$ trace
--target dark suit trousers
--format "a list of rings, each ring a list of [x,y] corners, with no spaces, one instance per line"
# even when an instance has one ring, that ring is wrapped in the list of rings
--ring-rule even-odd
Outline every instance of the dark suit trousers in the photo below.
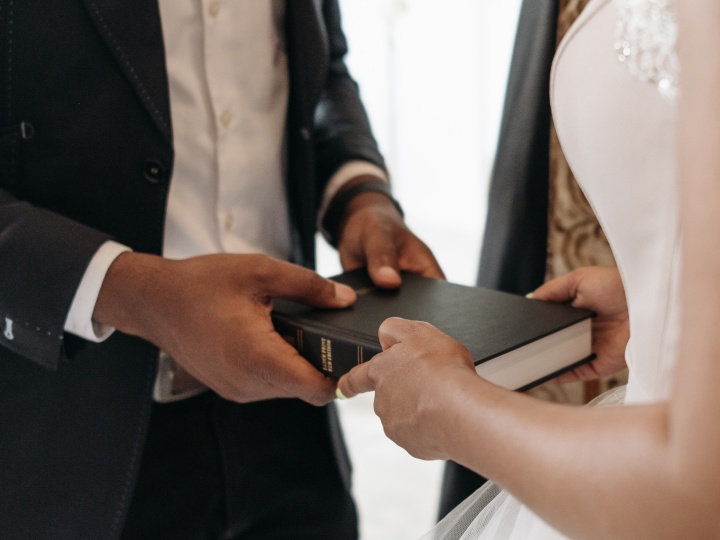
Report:
[[[275,400],[244,405],[228,402],[209,391],[200,396],[175,403],[154,405],[137,485],[122,538],[126,540],[275,539],[340,540],[357,538],[357,516],[348,488],[347,470],[343,472],[333,451],[327,428],[328,410],[311,406],[296,400]]]

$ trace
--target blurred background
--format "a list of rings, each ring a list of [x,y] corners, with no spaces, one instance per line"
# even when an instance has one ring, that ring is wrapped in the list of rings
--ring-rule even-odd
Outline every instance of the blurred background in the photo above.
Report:
[[[449,280],[468,285],[474,285],[485,218],[488,181],[494,155],[520,0],[443,0],[340,0],[344,26],[351,50],[347,61],[358,83],[376,135],[388,163],[394,192],[404,208],[407,225],[432,248]],[[354,468],[354,487],[360,515],[361,540],[416,539],[435,524],[443,463],[417,461],[386,438],[372,408],[372,395],[365,395],[338,404]],[[322,240],[318,242],[319,273],[330,276],[341,272],[335,251]]]

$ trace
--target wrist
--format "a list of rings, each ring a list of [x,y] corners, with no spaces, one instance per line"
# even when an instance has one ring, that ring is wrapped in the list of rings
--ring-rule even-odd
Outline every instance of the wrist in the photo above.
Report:
[[[451,371],[448,376],[442,377],[445,383],[441,393],[449,397],[435,412],[436,434],[442,459],[451,460],[461,463],[466,463],[464,452],[468,450],[466,444],[474,429],[473,421],[468,422],[467,414],[468,404],[480,408],[487,406],[483,398],[488,392],[492,392],[493,385],[477,375],[474,369],[470,370],[461,369]]]
[[[365,192],[357,195],[347,204],[343,218],[340,224],[340,232],[343,226],[354,213],[368,209],[380,210],[386,213],[391,214],[399,220],[403,220],[403,215],[395,201],[384,193],[374,192]]]
[[[372,206],[377,207],[387,206],[389,210],[391,206],[393,210],[401,220],[403,215],[402,209],[397,201],[393,197],[387,182],[372,176],[362,176],[352,180],[334,197],[323,220],[322,226],[329,234],[331,243],[337,247],[342,229],[349,216],[360,209]]]
[[[158,256],[131,252],[119,255],[107,270],[93,313],[93,321],[112,326],[124,333],[149,339],[151,334],[151,321],[155,318],[150,314],[152,301],[159,293],[160,286],[164,281],[160,276],[165,260]]]

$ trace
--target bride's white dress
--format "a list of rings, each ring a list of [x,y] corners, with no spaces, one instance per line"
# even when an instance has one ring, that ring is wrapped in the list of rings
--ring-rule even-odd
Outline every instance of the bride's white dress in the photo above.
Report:
[[[677,28],[671,0],[592,0],[563,40],[556,55],[551,82],[551,99],[556,130],[571,168],[592,205],[612,247],[624,283],[630,315],[631,338],[626,352],[630,375],[628,386],[602,399],[600,406],[661,401],[669,396],[675,362],[679,327],[679,291],[680,241],[675,129],[675,97],[678,81],[678,65],[674,47]],[[506,492],[491,484],[470,497],[427,535],[426,539],[554,539],[565,538]]]

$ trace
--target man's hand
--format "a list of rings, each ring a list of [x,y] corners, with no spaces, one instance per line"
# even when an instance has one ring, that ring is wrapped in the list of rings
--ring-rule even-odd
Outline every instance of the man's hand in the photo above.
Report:
[[[270,317],[272,298],[284,298],[320,307],[341,308],[352,305],[356,294],[348,287],[326,280],[310,270],[261,255],[211,255],[176,261],[143,254],[127,253],[119,256],[109,269],[96,304],[93,319],[152,342],[170,355],[193,376],[227,399],[240,403],[282,397],[296,397],[319,406],[334,399],[335,382],[315,369],[275,332]]]
[[[626,367],[625,350],[630,336],[628,310],[623,286],[617,267],[584,267],[545,283],[532,294],[534,299],[570,304],[576,307],[586,308],[595,311],[597,315],[592,322],[592,351],[598,356],[595,360],[559,377],[554,381],[561,382],[595,380],[612,374]]]
[[[354,198],[347,207],[341,228],[338,248],[342,265],[345,270],[350,270],[366,265],[371,278],[376,285],[388,288],[398,287],[401,282],[400,271],[406,271],[433,278],[444,278],[444,274],[429,248],[407,228],[400,213],[388,197],[378,193],[363,193]]]

